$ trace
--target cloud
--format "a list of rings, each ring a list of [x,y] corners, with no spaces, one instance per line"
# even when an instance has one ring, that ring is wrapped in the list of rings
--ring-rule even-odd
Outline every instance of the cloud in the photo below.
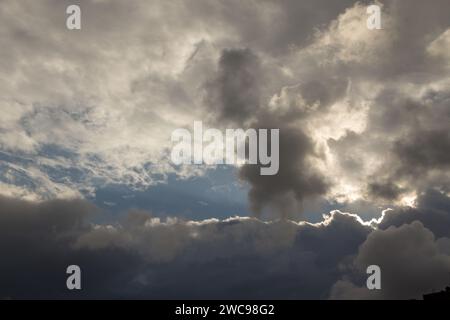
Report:
[[[444,62],[427,53],[434,46],[442,42],[448,25],[444,13],[439,13],[437,7],[415,2],[408,4],[397,2],[383,5],[383,30],[375,31],[364,28],[367,16],[364,4],[355,4],[338,13],[337,17],[310,37],[310,41],[298,47],[284,59],[282,69],[273,66],[269,57],[253,48],[223,51],[219,63],[219,72],[213,85],[206,88],[215,99],[207,100],[211,111],[217,113],[218,124],[232,120],[234,124],[262,128],[280,128],[280,137],[282,144],[280,174],[269,178],[256,176],[257,170],[250,166],[243,166],[239,176],[251,185],[249,197],[253,211],[259,214],[266,209],[278,211],[283,217],[299,215],[306,203],[323,200],[350,204],[356,201],[369,201],[376,205],[405,205],[407,200],[430,187],[447,189],[446,139],[448,130],[447,83],[439,70]],[[408,29],[409,17],[418,13],[438,17],[434,22],[420,22],[421,26]],[[224,63],[228,56],[239,57],[239,73]],[[245,74],[246,84],[235,87],[226,85],[229,79],[234,84],[242,83]],[[407,58],[405,48],[409,48],[415,52]],[[223,88],[233,88],[224,95]],[[422,70],[437,70],[430,74]],[[386,76],[395,80],[386,82]],[[223,95],[217,94],[219,87]]]
[[[265,298],[289,298],[326,297],[330,285],[337,280],[338,271],[336,267],[340,259],[353,252],[371,230],[369,226],[363,224],[353,215],[335,212],[318,225],[281,220],[269,222],[263,222],[257,219],[236,217],[222,220],[184,221],[176,218],[158,219],[147,212],[133,211],[121,222],[113,225],[99,225],[90,223],[88,218],[96,209],[83,201],[77,200],[70,201],[64,200],[36,203],[0,198],[1,210],[0,256],[6,257],[0,267],[1,283],[0,296],[12,298],[82,298]],[[83,278],[83,291],[75,294],[65,289],[65,269],[70,263],[81,266]]]
[[[369,184],[369,191],[371,195],[384,199],[391,200],[389,201],[397,200],[402,193],[403,190],[399,187],[393,183],[391,182],[381,183],[373,182]]]
[[[25,188],[34,198],[45,199],[63,197],[58,191],[62,183],[71,191],[63,194],[92,194],[100,185],[121,183],[137,188],[144,188],[165,181],[168,173],[178,173],[181,177],[196,175],[198,171],[178,171],[168,163],[167,150],[170,146],[170,134],[173,129],[189,125],[204,117],[202,105],[203,91],[198,89],[214,75],[216,62],[224,49],[232,55],[233,47],[245,44],[260,53],[265,63],[273,57],[285,55],[292,44],[305,45],[317,24],[325,24],[352,1],[327,6],[324,11],[322,0],[312,4],[293,1],[253,3],[244,4],[239,1],[200,1],[193,3],[178,1],[171,3],[138,1],[131,5],[125,5],[119,1],[85,1],[81,2],[82,18],[82,29],[73,33],[65,28],[65,9],[71,2],[47,0],[40,2],[26,1],[19,4],[13,1],[2,1],[3,36],[0,44],[11,49],[1,53],[1,108],[5,111],[0,123],[0,146],[2,153],[16,155],[16,163],[23,168],[27,184],[2,177],[2,181],[11,186]],[[249,108],[255,104],[244,99],[238,108],[232,100],[227,105],[229,110]],[[260,98],[257,85],[247,89],[247,97]],[[58,179],[61,169],[75,171],[64,180]],[[37,172],[46,178],[37,181],[30,171]],[[233,89],[229,86],[222,87],[220,95]],[[280,87],[277,79],[273,79],[272,87]],[[230,57],[220,62],[225,65],[232,61]],[[11,176],[18,173],[9,167]],[[281,73],[279,67],[272,67],[277,73]],[[322,12],[318,16],[311,12]]]
[[[448,102],[447,56],[445,52],[450,21],[446,1],[437,0],[431,5],[418,1],[382,2],[382,30],[367,30],[365,2],[343,1],[333,4],[323,1],[270,1],[243,3],[239,1],[155,2],[136,1],[133,5],[125,5],[119,1],[82,2],[82,30],[75,32],[64,29],[65,7],[70,2],[46,0],[38,3],[6,1],[2,3],[3,36],[1,45],[12,49],[1,53],[1,104],[5,115],[0,121],[0,158],[7,173],[0,176],[3,193],[38,199],[94,195],[97,188],[110,184],[123,184],[141,190],[166,181],[170,173],[184,178],[204,174],[200,168],[175,168],[169,162],[170,134],[177,127],[191,127],[194,120],[202,120],[211,126],[279,128],[283,145],[280,176],[269,179],[252,176],[253,168],[244,167],[238,175],[251,185],[250,200],[255,212],[272,209],[283,215],[296,216],[310,201],[351,204],[356,201],[370,201],[374,206],[390,204],[402,205],[405,198],[431,187],[448,188],[447,160]]]
[[[182,299],[209,298],[273,299],[382,298],[420,298],[422,294],[443,288],[447,283],[450,266],[448,226],[439,224],[447,223],[449,198],[428,193],[419,207],[424,212],[386,211],[381,221],[364,222],[358,215],[334,211],[324,217],[321,222],[314,224],[289,220],[262,221],[256,218],[236,217],[195,221],[176,218],[157,218],[147,211],[131,210],[123,219],[112,224],[96,224],[91,221],[98,209],[82,200],[57,200],[38,203],[2,197],[0,201],[0,255],[5,258],[0,268],[0,296],[14,298],[174,298]],[[72,263],[82,268],[83,291],[73,293],[65,288],[65,268]],[[371,264],[380,265],[382,272],[382,291],[371,292],[365,288],[365,268]],[[441,222],[432,216],[441,215]]]
[[[285,217],[292,217],[302,212],[303,201],[309,198],[318,197],[325,194],[328,186],[327,182],[323,176],[315,170],[311,162],[318,156],[314,144],[308,136],[301,130],[284,125],[280,130],[279,153],[280,160],[279,171],[276,176],[262,176],[260,175],[258,166],[244,165],[240,171],[239,175],[241,179],[250,183],[251,187],[249,193],[249,197],[253,211],[258,214],[262,214],[264,209],[268,209],[269,212],[275,213]]]
[[[61,182],[57,177],[61,167],[75,173],[66,176],[65,185],[76,193],[86,194],[85,190],[113,183],[121,183],[137,188],[144,188],[166,180],[166,174],[177,171],[169,164],[166,149],[170,147],[170,134],[173,129],[192,122],[196,96],[194,74],[209,64],[207,58],[188,61],[197,44],[209,36],[198,26],[188,30],[182,25],[176,26],[176,17],[183,13],[183,4],[168,6],[162,3],[152,5],[142,1],[128,7],[117,1],[87,1],[82,3],[82,28],[78,33],[65,29],[65,9],[71,2],[49,0],[38,3],[31,1],[18,4],[13,1],[2,2],[1,18],[4,32],[1,45],[12,49],[2,53],[1,75],[1,107],[5,114],[0,123],[1,132],[0,145],[2,153],[13,154],[18,158],[15,163],[22,166],[25,172],[38,171],[49,179],[37,182],[31,174],[27,179],[40,184],[43,190],[30,188],[38,199],[54,198],[62,195],[51,191]],[[180,177],[189,176],[189,171],[179,172]],[[4,181],[9,184],[23,186],[20,182]],[[164,32],[164,25],[170,26],[171,32]],[[132,25],[124,21],[135,21]]]
[[[416,220],[421,221],[424,226],[435,234],[437,238],[444,237],[450,237],[450,204],[449,197],[444,193],[434,190],[429,190],[418,197],[416,207],[412,207],[398,208],[391,210],[384,216],[379,225],[379,229],[385,229],[391,226],[395,226],[399,227],[404,224],[409,224]]]
[[[404,205],[406,199],[431,187],[448,190],[447,159],[442,150],[447,150],[448,122],[448,78],[442,71],[446,64],[441,55],[439,59],[429,53],[431,47],[442,46],[449,26],[448,13],[439,12],[438,2],[431,5],[416,1],[410,2],[396,1],[386,2],[382,9],[383,29],[375,32],[359,27],[365,21],[364,6],[358,4],[348,9],[325,29],[320,31],[312,44],[300,51],[302,58],[314,61],[314,55],[332,74],[351,81],[344,99],[334,99],[329,114],[319,114],[310,118],[310,135],[326,145],[327,160],[325,166],[333,177],[333,184],[327,197],[342,203],[349,203],[363,199],[379,205]],[[421,21],[411,27],[409,21],[412,16],[434,16],[436,20]]]
[[[235,50],[224,50],[221,55],[219,62],[219,68],[217,78],[206,85],[209,96],[206,103],[218,109],[210,111],[214,111],[214,115],[225,121],[234,121],[239,124],[249,120],[258,112],[260,107],[261,87],[260,83],[262,74],[260,68],[258,59],[249,49],[237,49]]]
[[[449,283],[450,265],[450,257],[448,249],[448,245],[450,238],[449,226],[450,212],[449,208],[450,200],[448,196],[434,190],[430,190],[419,198],[417,208],[401,208],[387,211],[377,225],[377,229],[369,234],[367,238],[358,248],[358,252],[352,260],[343,264],[342,267],[345,271],[342,279],[336,282],[331,289],[330,297],[334,299],[421,299],[424,294],[442,290]],[[381,290],[369,291],[364,283],[367,278],[366,272],[367,266],[375,264],[381,268]]]
[[[351,298],[366,299],[420,299],[424,294],[439,290],[449,283],[450,263],[450,256],[446,253],[442,252],[432,232],[424,227],[422,223],[415,221],[410,224],[405,224],[400,227],[390,227],[385,230],[379,230],[372,232],[358,250],[358,254],[353,262],[353,267],[363,274],[367,266],[375,264],[381,268],[381,290],[369,291],[364,285],[360,287],[347,280],[340,280],[332,287],[331,297],[337,299],[347,299]]]

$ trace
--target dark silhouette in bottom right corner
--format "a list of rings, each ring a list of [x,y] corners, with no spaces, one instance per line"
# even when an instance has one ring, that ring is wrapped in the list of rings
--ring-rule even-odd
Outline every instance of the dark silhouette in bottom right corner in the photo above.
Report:
[[[445,288],[446,289],[439,292],[437,292],[426,294],[423,295],[423,299],[426,300],[450,300],[450,287],[448,286]]]

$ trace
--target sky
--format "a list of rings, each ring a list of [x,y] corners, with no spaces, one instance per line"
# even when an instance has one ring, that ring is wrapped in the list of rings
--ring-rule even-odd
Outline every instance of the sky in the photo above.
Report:
[[[0,9],[0,299],[40,298],[189,299],[415,299],[450,285],[450,4],[449,0],[395,0],[374,2],[381,8],[381,30],[367,28],[367,8],[373,1],[279,0],[149,0],[38,0],[1,0]],[[204,127],[220,129],[279,129],[279,172],[274,175],[260,175],[260,164],[213,165],[199,164],[176,165],[171,161],[172,133],[179,128],[193,130],[194,121],[202,121]],[[73,263],[81,267],[83,290],[66,290],[66,268]],[[366,285],[368,265],[381,266],[382,290],[369,290]],[[66,8],[74,3],[81,8],[81,30],[68,30]]]

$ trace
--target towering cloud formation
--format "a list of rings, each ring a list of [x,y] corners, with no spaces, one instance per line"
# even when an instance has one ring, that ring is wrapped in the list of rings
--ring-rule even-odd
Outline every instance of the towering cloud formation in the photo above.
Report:
[[[305,197],[325,194],[327,184],[308,162],[308,157],[319,157],[313,141],[301,129],[292,124],[297,118],[290,119],[276,110],[270,110],[262,96],[265,83],[263,76],[265,74],[258,57],[248,49],[235,49],[233,50],[224,50],[220,58],[218,72],[214,80],[207,83],[206,88],[208,93],[206,102],[211,109],[214,120],[217,124],[242,127],[246,128],[279,129],[280,133],[279,147],[280,151],[280,170],[276,175],[269,178],[261,175],[259,166],[244,165],[240,172],[240,177],[251,184],[249,196],[253,212],[260,214],[265,206],[269,207],[272,211],[279,212],[285,217],[301,211],[300,203]],[[321,98],[316,92],[322,90],[325,96],[328,91],[319,85],[310,85],[311,91],[306,96]],[[292,115],[296,116],[296,112],[291,109]]]
[[[206,87],[208,91],[207,104],[210,105],[215,116],[226,123],[241,125],[258,116],[261,108],[262,80],[263,73],[261,67],[259,59],[253,52],[248,49],[227,49],[222,52],[219,60],[218,73],[215,79],[208,83]]]

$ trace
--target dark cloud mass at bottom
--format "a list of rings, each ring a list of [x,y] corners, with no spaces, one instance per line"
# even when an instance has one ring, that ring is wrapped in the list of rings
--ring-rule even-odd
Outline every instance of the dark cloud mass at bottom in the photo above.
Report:
[[[224,220],[185,221],[174,218],[161,220],[144,211],[130,211],[122,221],[113,225],[95,225],[88,222],[97,209],[82,200],[64,201],[50,201],[38,204],[0,197],[0,296],[5,299],[36,298],[169,298],[188,299],[201,298],[282,299],[375,298],[420,298],[422,294],[445,287],[450,281],[450,198],[441,193],[431,190],[422,196],[416,209],[398,209],[387,211],[379,224],[363,224],[357,215],[334,211],[319,224],[297,223],[287,220],[263,222],[255,218],[231,218]],[[381,264],[387,289],[374,294],[365,288],[365,268],[370,264]],[[77,263],[82,269],[82,291],[66,290],[66,266]]]

